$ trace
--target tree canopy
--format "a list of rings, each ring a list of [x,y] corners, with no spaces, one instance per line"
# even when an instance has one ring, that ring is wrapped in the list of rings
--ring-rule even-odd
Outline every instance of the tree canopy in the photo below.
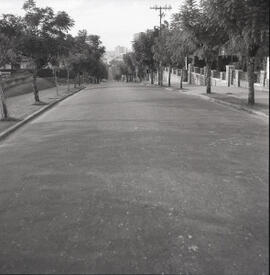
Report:
[[[161,26],[161,31],[157,28],[140,33],[139,37],[133,42],[133,49],[137,62],[147,70],[156,71],[160,64],[167,66],[176,66],[183,69],[187,56],[193,56],[193,61],[196,58],[203,60],[206,65],[206,92],[211,93],[211,71],[213,63],[217,61],[221,51],[225,49],[226,55],[237,55],[247,61],[249,85],[249,94],[248,103],[254,104],[254,66],[256,59],[264,57],[269,55],[269,1],[267,0],[204,0],[199,1],[195,0],[185,0],[181,5],[178,11],[173,14],[170,24],[166,22]]]
[[[59,11],[55,12],[51,7],[39,7],[34,0],[26,0],[23,5],[24,15],[20,17],[12,14],[3,14],[0,18],[0,67],[9,64],[14,64],[19,63],[22,58],[27,59],[28,63],[27,70],[32,73],[33,79],[33,90],[36,103],[40,102],[36,79],[40,70],[47,68],[52,69],[57,87],[57,81],[56,72],[61,69],[65,69],[69,78],[70,72],[79,76],[80,83],[80,75],[84,74],[85,78],[91,78],[98,83],[103,78],[107,78],[107,67],[102,60],[105,50],[99,35],[90,34],[85,30],[79,31],[78,35],[74,37],[69,32],[76,22],[64,11]],[[3,99],[4,93],[2,93],[1,99]]]

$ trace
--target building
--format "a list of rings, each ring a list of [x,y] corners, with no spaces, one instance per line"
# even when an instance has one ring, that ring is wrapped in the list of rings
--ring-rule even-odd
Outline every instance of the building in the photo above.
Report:
[[[119,46],[115,47],[115,50],[114,50],[116,57],[122,56],[122,55],[127,53],[128,51],[129,50],[125,47],[121,46]]]
[[[126,47],[122,46],[118,46],[112,51],[106,51],[105,55],[104,56],[104,60],[108,63],[109,63],[113,60],[119,60],[119,61],[123,60],[123,55],[127,53],[128,51],[128,49]]]

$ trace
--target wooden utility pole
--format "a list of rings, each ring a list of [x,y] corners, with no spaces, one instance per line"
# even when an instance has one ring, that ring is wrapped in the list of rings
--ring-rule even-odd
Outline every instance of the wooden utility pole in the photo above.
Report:
[[[150,7],[150,9],[157,10],[159,10],[160,24],[160,28],[159,32],[160,42],[161,43],[162,26],[162,19],[165,15],[166,14],[162,11],[165,10],[170,10],[173,8],[170,6],[166,6],[168,5],[163,6],[159,6],[155,5],[155,6]],[[158,80],[158,84],[162,86],[162,67],[161,60],[159,64]]]

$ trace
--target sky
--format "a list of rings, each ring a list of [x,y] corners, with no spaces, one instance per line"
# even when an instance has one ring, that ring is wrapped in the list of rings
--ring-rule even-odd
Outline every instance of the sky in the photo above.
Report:
[[[37,7],[44,7],[48,6],[53,8],[55,12],[60,11],[66,11],[75,21],[75,25],[70,32],[71,34],[76,35],[78,30],[85,29],[91,34],[99,35],[107,50],[112,50],[119,45],[131,49],[131,43],[134,34],[159,25],[159,12],[150,9],[150,6],[157,5],[172,5],[172,10],[166,12],[165,20],[169,21],[171,17],[171,14],[177,12],[183,0],[36,0]],[[9,13],[20,15],[24,14],[22,7],[25,0],[0,0],[0,14]]]

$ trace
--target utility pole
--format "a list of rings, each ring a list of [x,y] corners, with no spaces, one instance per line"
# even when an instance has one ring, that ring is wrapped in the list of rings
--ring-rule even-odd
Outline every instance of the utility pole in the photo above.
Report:
[[[163,6],[159,6],[155,5],[155,6],[150,7],[150,9],[157,10],[159,10],[160,24],[160,28],[159,32],[160,42],[161,43],[162,26],[162,19],[165,15],[166,14],[162,11],[165,10],[170,10],[173,8],[169,5],[168,7],[167,5]],[[159,68],[159,74],[158,72],[159,77],[158,82],[159,85],[162,85],[162,65],[160,61]]]
[[[165,13],[161,11],[166,10],[171,10],[172,8],[173,7],[169,6],[166,5],[162,7],[163,6],[159,6],[155,5],[155,6],[150,7],[150,9],[157,10],[159,10],[160,24],[160,35],[161,33],[162,17],[166,16],[165,15]]]

